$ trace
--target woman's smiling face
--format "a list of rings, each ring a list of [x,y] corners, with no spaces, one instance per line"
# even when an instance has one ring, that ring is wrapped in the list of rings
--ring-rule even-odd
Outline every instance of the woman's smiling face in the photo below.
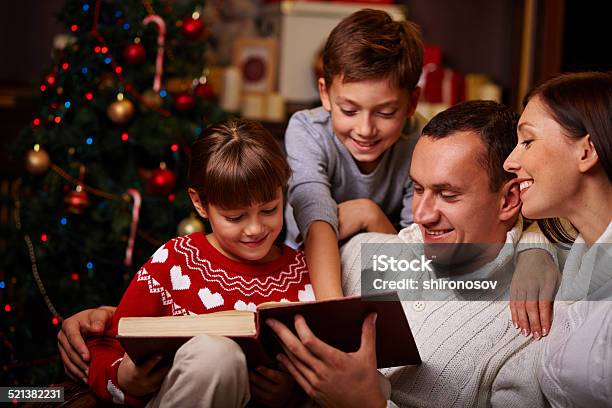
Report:
[[[565,136],[565,131],[554,119],[538,96],[530,100],[520,118],[518,126],[518,144],[503,165],[506,171],[516,173],[520,183],[523,216],[530,218],[537,219],[566,216],[567,207],[577,193],[581,174],[578,168],[579,148],[575,141]]]

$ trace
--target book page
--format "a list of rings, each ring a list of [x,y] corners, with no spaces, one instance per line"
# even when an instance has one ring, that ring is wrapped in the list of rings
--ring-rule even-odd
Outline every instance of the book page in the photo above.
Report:
[[[256,331],[255,320],[255,313],[248,311],[235,311],[232,310],[202,315],[178,316],[150,317],[126,317],[120,319],[118,327],[118,335],[125,337],[190,337],[202,334],[233,336],[244,336],[255,335]]]
[[[264,302],[258,305],[257,308],[258,310],[278,307],[282,307],[294,305],[303,303],[305,302],[293,301],[294,302],[288,301],[283,302],[277,301],[271,301],[269,302]]]

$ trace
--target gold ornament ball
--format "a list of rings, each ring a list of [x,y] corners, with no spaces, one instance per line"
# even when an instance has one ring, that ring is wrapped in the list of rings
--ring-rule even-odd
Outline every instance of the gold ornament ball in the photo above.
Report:
[[[179,236],[187,235],[196,232],[200,232],[204,231],[204,226],[202,222],[194,216],[189,217],[184,219],[178,224],[177,232]]]
[[[147,89],[142,95],[142,99],[144,103],[144,104],[147,108],[156,109],[160,108],[163,104],[163,100],[159,94],[152,89]]]
[[[25,162],[26,170],[30,173],[36,175],[44,174],[49,168],[51,163],[50,158],[47,152],[44,149],[40,148],[37,150],[29,150],[26,154]]]
[[[110,120],[119,125],[124,125],[128,123],[131,119],[134,113],[134,106],[132,102],[128,99],[124,99],[115,101],[108,106],[107,110],[107,114]]]

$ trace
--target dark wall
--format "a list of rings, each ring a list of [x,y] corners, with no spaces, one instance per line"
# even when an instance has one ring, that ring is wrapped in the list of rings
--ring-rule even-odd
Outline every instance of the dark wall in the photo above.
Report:
[[[17,178],[23,170],[21,160],[9,154],[11,144],[18,136],[20,131],[31,119],[36,110],[30,93],[36,87],[43,75],[44,68],[50,66],[50,56],[54,35],[63,31],[54,16],[63,4],[63,0],[18,0],[2,2],[0,10],[0,180]]]
[[[561,66],[563,71],[606,70],[612,70],[612,48],[610,44],[612,33],[609,10],[610,4],[604,1],[566,0],[564,35],[564,43]]]
[[[60,0],[17,0],[15,1],[3,1],[0,11],[0,69],[0,86],[28,85],[42,76],[43,68],[50,63],[50,53],[52,48],[53,36],[63,30],[54,17],[64,2]]]

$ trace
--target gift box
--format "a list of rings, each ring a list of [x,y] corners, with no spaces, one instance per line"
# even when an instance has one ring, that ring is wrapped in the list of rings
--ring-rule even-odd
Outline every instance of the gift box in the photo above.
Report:
[[[442,51],[439,46],[431,45],[425,46],[423,71],[419,84],[421,88],[421,101],[434,104],[443,104],[446,106],[451,106],[461,101],[465,100],[465,80],[463,75],[457,71],[443,66],[442,61]]]

